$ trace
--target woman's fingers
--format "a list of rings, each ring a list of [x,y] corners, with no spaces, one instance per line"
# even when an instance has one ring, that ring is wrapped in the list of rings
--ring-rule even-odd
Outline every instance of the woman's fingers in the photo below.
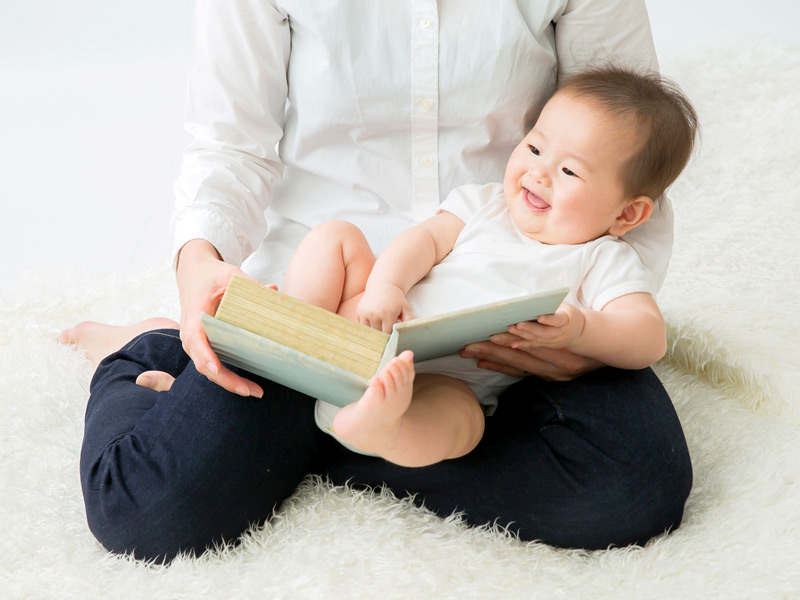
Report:
[[[535,375],[543,379],[558,381],[567,381],[601,367],[602,363],[595,360],[580,356],[566,350],[540,347],[521,349],[515,349],[502,344],[511,344],[517,336],[503,336],[497,338],[498,343],[488,341],[468,345],[460,354],[465,358],[473,358],[478,360],[477,367],[516,376]]]

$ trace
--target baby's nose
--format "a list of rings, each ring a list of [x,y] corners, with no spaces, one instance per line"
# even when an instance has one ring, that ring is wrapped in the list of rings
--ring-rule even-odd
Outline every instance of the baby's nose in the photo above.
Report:
[[[543,165],[540,164],[528,170],[530,175],[536,183],[549,187],[551,183],[551,180],[548,169]]]

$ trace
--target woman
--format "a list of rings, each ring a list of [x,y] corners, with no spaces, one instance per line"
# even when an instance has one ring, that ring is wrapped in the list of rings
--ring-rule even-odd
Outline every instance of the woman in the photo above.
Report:
[[[231,274],[242,271],[264,282],[280,284],[288,260],[308,229],[326,220],[345,219],[362,228],[376,254],[403,229],[431,215],[454,186],[500,180],[508,155],[532,124],[562,74],[595,61],[655,68],[656,61],[643,0],[557,0],[553,2],[382,2],[200,1],[197,6],[186,129],[193,135],[176,188],[175,256],[182,311],[180,329],[144,333],[100,364],[92,382],[81,461],[81,476],[90,529],[108,549],[150,559],[168,559],[181,551],[200,551],[218,540],[233,540],[251,524],[264,521],[308,472],[326,475],[336,483],[389,486],[396,494],[414,493],[418,502],[444,516],[460,510],[470,524],[499,523],[522,536],[561,546],[596,548],[640,542],[679,524],[691,483],[691,466],[681,428],[666,392],[651,370],[619,371],[557,349],[512,350],[510,338],[473,345],[462,353],[481,367],[527,377],[504,394],[479,446],[465,457],[422,468],[405,468],[343,450],[315,427],[312,398],[222,365],[209,347],[199,322],[200,312],[212,313]],[[668,207],[642,227],[641,237],[629,238],[660,284],[671,252],[671,214]],[[151,371],[164,371],[176,379],[168,392],[140,386]],[[97,354],[98,360],[120,345],[116,339],[160,325],[152,321],[121,332]]]

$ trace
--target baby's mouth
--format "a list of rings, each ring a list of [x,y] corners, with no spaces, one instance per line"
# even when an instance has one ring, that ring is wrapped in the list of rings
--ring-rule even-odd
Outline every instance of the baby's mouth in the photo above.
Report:
[[[524,200],[529,209],[535,212],[543,212],[550,209],[551,205],[545,201],[540,197],[526,188],[523,188],[524,192]]]

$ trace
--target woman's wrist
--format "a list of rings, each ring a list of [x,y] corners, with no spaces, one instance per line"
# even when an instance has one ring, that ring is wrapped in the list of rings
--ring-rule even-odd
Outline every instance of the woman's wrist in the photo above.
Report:
[[[176,273],[180,272],[182,266],[190,265],[203,260],[213,260],[222,261],[221,255],[211,243],[203,239],[198,238],[189,241],[182,246],[178,253],[176,260]]]

